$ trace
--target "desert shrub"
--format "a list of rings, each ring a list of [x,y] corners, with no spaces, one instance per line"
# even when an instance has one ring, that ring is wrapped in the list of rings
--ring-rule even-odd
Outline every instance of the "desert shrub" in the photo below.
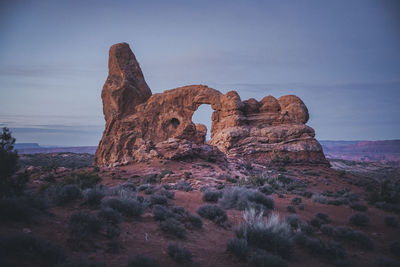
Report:
[[[150,197],[150,201],[151,205],[166,205],[168,204],[168,200],[167,197],[160,195],[153,195]]]
[[[298,207],[299,210],[304,210],[305,209],[305,205],[304,204],[300,204]]]
[[[324,225],[321,225],[320,230],[323,234],[330,236],[333,234],[333,229],[335,229],[331,226],[326,224],[322,224]]]
[[[39,238],[31,234],[16,233],[12,234],[3,234],[0,238],[0,266],[32,266],[33,263],[37,266],[51,267],[66,260],[66,256],[65,251],[59,246],[49,241]]]
[[[121,214],[117,211],[113,209],[108,207],[103,207],[98,213],[98,217],[106,223],[111,224],[117,224],[121,222]]]
[[[188,220],[191,225],[195,228],[200,229],[202,228],[202,221],[200,217],[193,215],[189,215]]]
[[[84,212],[76,212],[71,215],[69,220],[69,224],[70,236],[72,241],[76,241],[78,242],[87,240],[99,233],[101,228],[101,221],[96,217],[90,213]]]
[[[392,241],[390,244],[390,251],[395,255],[399,255],[400,253],[400,240],[394,240],[396,241]]]
[[[321,256],[332,260],[343,259],[347,258],[347,254],[345,250],[338,242],[330,240],[326,242],[324,242],[320,239],[316,239],[310,238],[306,236],[302,236],[301,238],[297,238],[298,241],[301,246],[307,250],[310,254],[315,255]]]
[[[162,179],[163,178],[168,174],[173,174],[174,172],[170,170],[164,169],[166,170],[162,170],[159,175]]]
[[[229,209],[234,208],[240,210],[244,210],[251,207],[259,209],[274,209],[274,202],[272,198],[266,196],[262,193],[256,190],[239,187],[234,187],[224,191],[223,195],[219,202],[223,207]]]
[[[66,184],[74,184],[78,185],[81,189],[85,189],[90,188],[94,186],[101,181],[100,175],[99,177],[98,174],[94,172],[84,172],[82,173],[74,173],[69,177],[64,180],[65,185]]]
[[[284,267],[288,266],[288,265],[287,261],[286,261],[280,257],[261,250],[262,251],[257,251],[256,253],[251,256],[248,262],[248,267]]]
[[[172,244],[168,246],[168,255],[175,261],[179,263],[190,262],[192,259],[192,253],[187,248],[181,247],[177,244]]]
[[[312,235],[315,231],[315,228],[311,225],[307,223],[303,223],[302,225],[301,223],[300,230],[303,232],[308,235]]]
[[[309,223],[311,226],[318,228],[320,228],[323,223],[322,221],[317,218],[312,218]]]
[[[144,191],[148,189],[152,189],[154,187],[150,184],[142,184],[136,189],[139,191]]]
[[[173,217],[171,218],[175,217],[175,216],[171,210],[167,207],[165,207],[161,205],[155,205],[153,208],[153,218],[158,221],[162,221],[167,219],[168,218]]]
[[[217,202],[220,197],[222,196],[222,192],[221,191],[213,190],[206,190],[203,194],[203,198],[202,196],[203,201],[210,202]]]
[[[354,230],[348,227],[343,226],[339,226],[333,229],[333,237],[337,239],[346,240],[351,242],[356,245],[360,247],[368,250],[372,250],[374,246],[374,245],[371,239],[364,233],[363,232]]]
[[[159,183],[161,182],[161,178],[162,178],[160,175],[156,174],[147,174],[149,175],[145,175],[142,179],[142,183],[150,184]],[[165,176],[167,173],[164,174],[164,175]]]
[[[302,203],[302,199],[300,197],[296,197],[291,200],[292,205],[300,205],[298,204]]]
[[[385,225],[390,227],[397,228],[399,225],[399,221],[396,217],[392,216],[386,216],[384,219]]]
[[[186,230],[183,224],[181,223],[177,220],[173,218],[167,218],[167,219],[161,222],[160,225],[161,230],[166,233],[173,236],[183,239],[186,237]]]
[[[44,199],[38,196],[25,194],[27,195],[0,198],[0,222],[30,222],[37,216],[44,213],[47,208],[47,204]]]
[[[141,216],[144,211],[144,209],[143,204],[138,201],[133,199],[111,198],[110,199],[106,199],[102,201],[102,207],[106,208],[107,207],[111,208],[115,210],[128,217],[132,217],[137,218]]]
[[[175,192],[166,190],[167,189],[162,189],[157,192],[158,195],[163,196],[169,199],[174,199],[175,195]]]
[[[315,215],[315,219],[316,218],[320,220],[325,224],[327,224],[331,222],[331,221],[328,215],[324,213],[318,213]]]
[[[368,209],[368,207],[359,203],[360,202],[352,202],[348,205],[353,209],[359,211],[367,211]]]
[[[142,255],[136,255],[136,256],[129,260],[127,267],[159,267],[161,266],[158,261],[149,257]]]
[[[193,190],[192,186],[187,182],[185,181],[179,181],[179,182],[175,184],[174,188],[177,190],[188,192]]]
[[[233,254],[239,258],[242,259],[246,259],[248,251],[248,244],[246,239],[236,237],[228,241],[227,246],[227,251]]]
[[[100,206],[101,202],[102,199],[106,196],[106,192],[105,188],[97,187],[93,187],[95,188],[86,189],[83,193],[86,204],[87,204],[92,207],[96,207]]]
[[[217,224],[219,225],[223,225],[227,220],[227,216],[225,210],[224,210],[218,206],[214,205],[202,205],[197,211],[197,212],[201,217],[206,218],[213,221]]]
[[[182,207],[176,206],[167,207],[165,206],[159,205],[155,205],[153,208],[153,215],[155,220],[158,221],[164,221],[169,218],[172,218],[179,221],[187,227],[191,227],[199,229],[202,228],[202,222],[200,218],[191,214]]]
[[[350,224],[352,224],[358,226],[367,226],[369,223],[369,218],[365,215],[360,213],[356,213],[356,214],[351,215],[349,219]]]
[[[317,203],[323,204],[327,204],[328,201],[326,197],[325,197],[321,195],[315,194],[312,196],[312,200]]]
[[[273,186],[267,185],[263,185],[265,186],[260,187],[258,190],[263,193],[267,195],[271,195],[274,191],[275,190],[271,187]]]
[[[297,215],[288,215],[287,217],[286,215],[285,221],[290,225],[292,229],[298,229],[300,227],[301,221]]]
[[[258,213],[255,209],[249,209],[244,212],[244,223],[240,225],[240,226],[236,232],[236,237],[246,239],[249,245],[278,255],[284,258],[290,258],[293,252],[294,248],[291,229],[290,225],[285,221],[280,219],[278,213],[273,213],[264,219],[262,212]]]
[[[391,258],[385,257],[381,257],[375,262],[374,267],[396,267],[400,266],[400,262],[395,260]]]
[[[308,191],[304,191],[303,193],[302,191],[302,196],[306,197],[307,198],[312,198],[313,194],[312,192]]]
[[[257,186],[262,186],[267,182],[267,178],[262,175],[257,175],[249,177],[248,178],[246,184]]]
[[[46,196],[53,201],[56,205],[61,206],[63,206],[72,202],[82,197],[82,193],[80,188],[77,185],[73,184],[69,184],[67,185],[54,187],[50,187],[45,193]]]
[[[296,213],[295,207],[292,205],[288,205],[286,209],[288,212],[292,213]]]

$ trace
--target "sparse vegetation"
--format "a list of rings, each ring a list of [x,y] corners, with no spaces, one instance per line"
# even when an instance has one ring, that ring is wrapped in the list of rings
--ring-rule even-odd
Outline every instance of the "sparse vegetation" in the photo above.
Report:
[[[352,224],[356,226],[367,226],[369,223],[369,219],[366,215],[359,213],[357,213],[350,216],[349,220],[350,224]]]
[[[167,234],[183,239],[186,237],[186,230],[183,224],[181,223],[177,220],[173,218],[167,218],[167,219],[161,222],[160,225],[161,230]]]
[[[5,234],[0,237],[0,266],[32,266],[31,263],[36,263],[37,266],[52,267],[65,261],[67,257],[65,251],[59,246],[49,241],[37,237],[31,234],[15,233]]]
[[[397,228],[399,225],[399,220],[394,216],[386,216],[384,219],[385,225],[389,227]]]
[[[283,258],[289,258],[293,255],[294,246],[292,238],[292,233],[290,225],[285,221],[280,219],[278,213],[273,213],[264,219],[262,212],[258,213],[255,209],[249,209],[244,212],[244,223],[240,225],[236,232],[236,237],[246,239],[249,245],[259,249],[263,249],[271,253],[278,255]]]
[[[227,246],[227,251],[228,251],[233,254],[237,257],[243,260],[246,259],[248,251],[248,244],[246,239],[236,237],[228,241]]]
[[[175,261],[179,263],[191,262],[192,258],[192,253],[186,248],[182,247],[177,244],[172,244],[168,246],[168,255]]]
[[[252,255],[248,262],[248,267],[284,267],[288,266],[288,265],[287,261],[276,255],[260,250],[262,251],[258,251],[253,255]]]
[[[134,199],[112,198],[108,198],[110,199],[105,199],[103,200],[101,205],[105,208],[109,207],[115,210],[128,217],[130,217],[137,218],[141,216],[144,211],[144,209],[143,204],[138,201]]]
[[[203,201],[210,202],[218,202],[219,198],[222,196],[222,192],[221,191],[213,190],[206,190],[203,194]]]
[[[343,226],[339,226],[335,228],[334,228],[332,233],[334,238],[340,240],[347,240],[360,247],[368,250],[372,250],[374,246],[374,245],[371,239],[364,233],[363,232],[354,230],[348,227]]]
[[[224,210],[218,206],[214,205],[202,205],[197,211],[197,212],[201,217],[206,218],[213,221],[217,224],[220,225],[224,225],[224,224],[227,220],[227,216],[225,210]]]
[[[270,209],[274,209],[274,202],[272,198],[266,196],[262,193],[256,190],[239,187],[234,187],[224,191],[223,195],[219,202],[223,207],[229,209],[234,208],[240,210],[244,210],[248,208],[255,208],[259,210]]]
[[[77,212],[72,214],[69,220],[70,240],[78,244],[83,241],[87,241],[94,236],[100,232],[101,226],[101,221],[95,216],[90,213],[84,212]]]

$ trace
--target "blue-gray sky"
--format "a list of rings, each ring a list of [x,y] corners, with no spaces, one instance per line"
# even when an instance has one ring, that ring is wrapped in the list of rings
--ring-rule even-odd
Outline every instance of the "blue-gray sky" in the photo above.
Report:
[[[246,1],[242,0],[214,1],[153,1],[149,0],[135,1],[57,1],[53,0],[41,1],[3,0],[0,4],[0,126],[11,127],[18,142],[37,142],[43,145],[97,145],[104,127],[100,93],[107,74],[108,47],[117,42],[128,42],[140,63],[147,82],[154,93],[189,84],[205,84],[224,92],[235,89],[244,100],[251,97],[258,99],[270,94],[276,97],[287,94],[295,94],[301,97],[310,111],[309,125],[316,129],[317,139],[355,140],[400,139],[400,1],[375,0],[297,1]],[[203,108],[196,120],[205,123],[210,121],[210,114]]]

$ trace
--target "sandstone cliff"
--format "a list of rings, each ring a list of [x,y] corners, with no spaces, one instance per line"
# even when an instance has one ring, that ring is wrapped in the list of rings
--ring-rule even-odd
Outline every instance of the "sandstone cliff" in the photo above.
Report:
[[[299,97],[292,95],[283,96],[277,99],[272,96],[266,96],[260,101],[253,99],[242,101],[237,92],[232,91],[225,94],[203,85],[190,85],[152,95],[151,91],[146,83],[139,65],[128,44],[121,43],[112,46],[109,55],[109,74],[102,91],[103,109],[106,122],[106,126],[95,156],[95,164],[100,166],[107,165],[123,164],[134,161],[141,161],[155,157],[171,159],[200,156],[226,160],[238,158],[261,164],[268,164],[275,158],[287,156],[294,162],[327,164],[321,146],[314,138],[315,134],[313,129],[305,124],[309,118],[308,109]],[[201,104],[210,104],[213,110],[212,118],[211,139],[208,144],[204,144],[207,129],[204,125],[192,123],[191,117]]]

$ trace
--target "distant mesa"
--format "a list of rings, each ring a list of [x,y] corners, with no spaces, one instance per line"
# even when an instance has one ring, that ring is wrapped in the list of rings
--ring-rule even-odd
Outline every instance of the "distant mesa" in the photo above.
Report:
[[[328,164],[321,146],[315,138],[315,131],[305,123],[309,120],[308,109],[299,97],[292,95],[283,96],[277,99],[272,96],[266,96],[260,102],[252,98],[243,102],[237,92],[231,91],[225,94],[204,85],[190,85],[166,91],[153,95],[145,80],[142,71],[132,51],[127,43],[120,43],[112,46],[109,52],[109,73],[102,91],[103,111],[106,122],[105,129],[95,155],[95,164],[99,166],[112,166],[137,161],[145,161],[155,157],[167,159],[178,159],[190,157],[205,157],[217,160],[243,160],[265,165],[270,163],[273,159],[288,156],[292,162],[323,164]],[[209,104],[214,111],[212,115],[211,138],[208,143],[204,143],[207,130],[204,125],[192,123],[192,116],[201,104]]]

